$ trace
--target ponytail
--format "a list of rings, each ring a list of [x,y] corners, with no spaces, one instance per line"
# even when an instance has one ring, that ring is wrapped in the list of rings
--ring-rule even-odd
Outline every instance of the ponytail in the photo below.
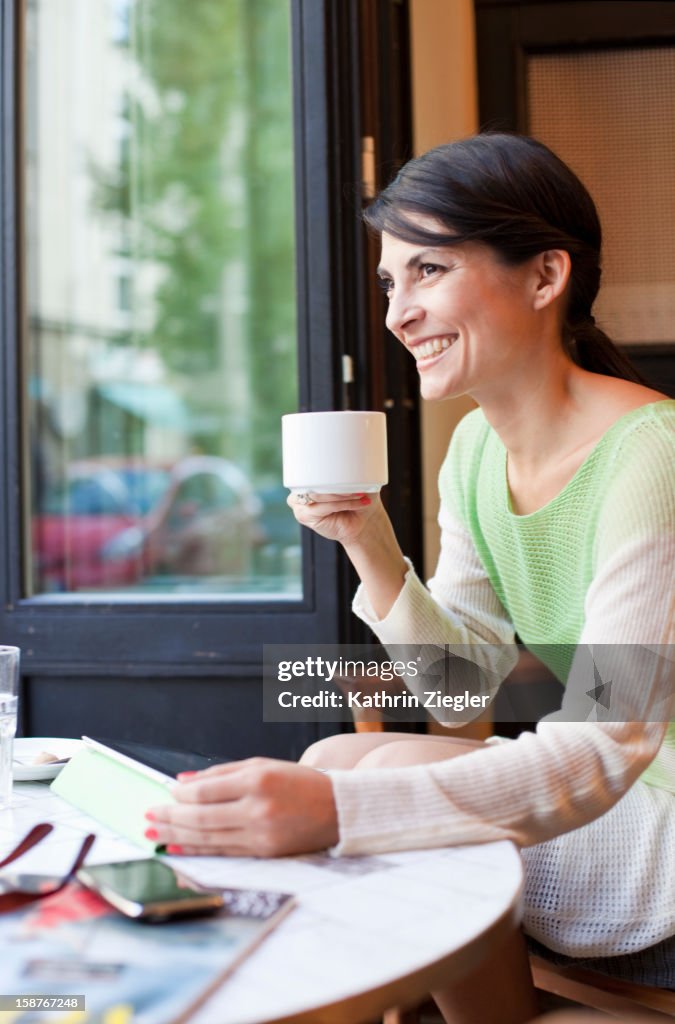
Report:
[[[647,383],[629,359],[596,324],[593,316],[590,314],[574,324],[565,324],[565,341],[568,354],[577,365],[588,371],[631,381],[643,385]]]

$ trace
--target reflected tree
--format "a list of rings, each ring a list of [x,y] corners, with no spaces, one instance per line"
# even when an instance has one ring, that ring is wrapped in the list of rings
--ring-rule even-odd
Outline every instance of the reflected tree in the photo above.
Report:
[[[123,221],[140,291],[150,281],[152,314],[134,341],[156,350],[175,381],[179,381],[193,417],[191,443],[206,451],[244,460],[255,479],[279,478],[279,416],[297,407],[296,326],[289,0],[130,0],[127,38],[119,41],[121,59],[128,63],[128,96],[122,111],[128,143],[114,172],[96,169],[96,206]]]

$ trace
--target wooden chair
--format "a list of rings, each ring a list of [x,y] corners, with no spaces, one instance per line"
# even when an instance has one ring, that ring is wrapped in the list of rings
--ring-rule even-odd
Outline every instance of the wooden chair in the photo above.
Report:
[[[607,1014],[620,1019],[631,1019],[636,1016],[646,1019],[671,1020],[675,1017],[675,992],[632,983],[581,968],[555,965],[533,954],[530,961],[535,988]]]
[[[675,992],[632,983],[580,968],[556,965],[535,955],[530,955],[530,963],[535,989],[569,1001],[581,1007],[595,1010],[612,1017],[629,1021],[672,1021],[675,1017]],[[419,1024],[422,1006],[406,1010],[396,1009],[388,1010],[383,1019],[383,1024]]]

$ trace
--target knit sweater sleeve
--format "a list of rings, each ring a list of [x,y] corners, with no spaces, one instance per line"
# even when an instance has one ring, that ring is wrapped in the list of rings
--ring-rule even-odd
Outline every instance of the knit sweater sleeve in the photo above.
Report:
[[[523,733],[516,741],[484,747],[447,761],[411,767],[374,770],[331,771],[337,810],[340,840],[332,852],[339,856],[510,839],[522,847],[536,844],[592,821],[614,805],[654,759],[664,739],[667,726],[663,721],[635,722],[568,721],[564,712],[561,719],[542,720],[535,733]],[[597,593],[604,599],[602,581],[597,581]]]
[[[485,677],[489,679],[489,688],[493,693],[515,665],[517,657],[513,626],[499,600],[476,553],[470,534],[443,502],[438,519],[441,529],[441,550],[435,574],[429,581],[427,589],[419,578],[410,562],[402,590],[386,617],[378,620],[362,585],[357,590],[353,604],[353,611],[369,625],[380,641],[390,649],[405,645],[421,645],[426,648],[428,657],[433,660],[432,650],[440,645],[450,645],[457,650],[471,650],[474,661],[486,670]],[[398,651],[397,660],[406,660]]]
[[[391,769],[331,772],[337,808],[340,838],[335,854],[355,854],[510,839],[523,846],[536,844],[592,821],[611,808],[656,757],[668,727],[662,714],[645,721],[578,721],[564,709],[540,723],[536,733],[525,733],[513,742],[481,748],[463,756],[427,765]],[[673,644],[672,580],[675,576],[675,497],[672,485],[672,437],[643,457],[640,469],[628,459],[629,471],[617,475],[599,528],[596,572],[585,602],[585,624],[580,644]],[[566,700],[575,703],[584,684],[581,671]],[[673,691],[672,662],[666,666],[666,689]]]
[[[403,586],[394,604],[385,618],[378,620],[362,584],[358,587],[352,609],[373,631],[385,646],[408,644],[428,647],[425,658],[434,659],[432,648],[442,645],[469,652],[484,671],[483,680],[490,692],[495,692],[517,662],[514,628],[491,583],[480,559],[462,513],[467,487],[467,465],[476,446],[476,436],[487,428],[484,418],[477,409],[462,421],[456,431],[441,473],[448,483],[442,490],[439,517],[441,533],[441,549],[435,573],[425,588],[410,562]],[[462,724],[458,721],[446,724]]]

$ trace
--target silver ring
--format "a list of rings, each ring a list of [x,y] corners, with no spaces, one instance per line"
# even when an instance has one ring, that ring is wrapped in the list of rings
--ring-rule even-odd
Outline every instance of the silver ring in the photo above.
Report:
[[[297,493],[295,496],[296,503],[300,505],[308,506],[314,504],[314,502],[308,493]]]

